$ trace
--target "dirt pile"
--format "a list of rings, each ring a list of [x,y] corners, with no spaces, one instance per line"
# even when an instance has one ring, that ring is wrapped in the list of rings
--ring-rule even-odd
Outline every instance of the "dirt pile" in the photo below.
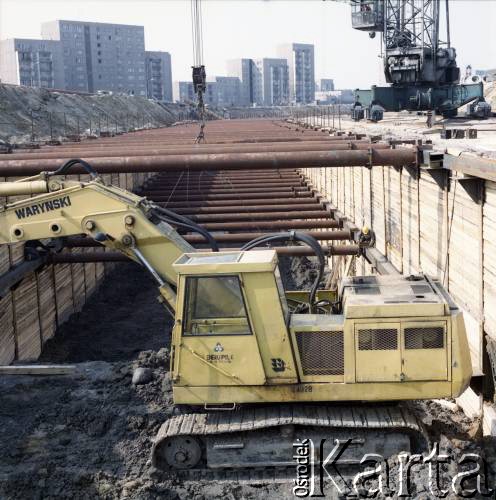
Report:
[[[186,116],[187,106],[176,104],[162,104],[143,97],[122,95],[96,95],[70,94],[50,91],[43,89],[0,84],[0,114],[2,118],[0,125],[0,138],[13,144],[34,141],[61,140],[69,135],[79,134],[83,137],[101,131],[113,132],[170,125]]]

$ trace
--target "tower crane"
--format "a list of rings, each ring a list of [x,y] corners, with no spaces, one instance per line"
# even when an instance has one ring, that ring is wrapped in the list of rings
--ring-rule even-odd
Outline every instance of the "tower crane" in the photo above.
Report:
[[[352,115],[357,120],[363,118],[366,112],[368,118],[374,121],[382,119],[383,111],[434,111],[447,118],[456,116],[460,106],[471,103],[470,110],[476,117],[487,117],[491,115],[491,108],[484,100],[482,83],[460,85],[460,70],[456,62],[456,49],[451,45],[449,11],[449,0],[444,0],[444,10],[441,0],[348,0],[352,8],[352,28],[368,32],[372,39],[380,32],[382,39],[382,55],[385,77],[390,86],[385,87],[373,86],[368,90],[356,89],[355,94],[356,100]],[[441,35],[440,22],[443,10],[445,19],[445,37]]]

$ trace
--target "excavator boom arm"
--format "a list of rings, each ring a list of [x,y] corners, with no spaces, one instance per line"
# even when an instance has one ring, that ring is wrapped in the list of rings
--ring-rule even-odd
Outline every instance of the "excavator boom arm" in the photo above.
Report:
[[[61,177],[49,177],[42,173],[38,178],[0,184],[0,196],[35,195],[0,207],[0,244],[13,243],[84,234],[93,238],[108,248],[122,252],[130,258],[143,264],[152,272],[159,283],[162,295],[166,298],[172,310],[175,305],[175,295],[169,285],[176,285],[177,277],[172,265],[183,253],[195,251],[193,247],[186,242],[170,224],[154,217],[155,210],[161,210],[150,201],[114,186],[106,185],[98,178],[88,182],[68,181]]]

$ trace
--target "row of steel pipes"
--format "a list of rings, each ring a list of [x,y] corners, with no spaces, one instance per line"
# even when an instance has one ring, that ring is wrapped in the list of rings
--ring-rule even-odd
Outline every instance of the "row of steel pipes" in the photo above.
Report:
[[[193,220],[212,233],[222,248],[235,248],[263,234],[291,230],[303,231],[317,238],[328,255],[347,255],[360,253],[357,227],[343,226],[342,219],[335,217],[335,209],[316,192],[298,170],[304,167],[332,167],[389,165],[398,166],[411,165],[416,162],[416,150],[407,148],[393,148],[387,143],[373,143],[360,136],[345,135],[331,136],[327,131],[302,129],[284,122],[258,119],[254,120],[222,120],[209,122],[206,136],[208,143],[194,144],[198,125],[189,124],[137,132],[56,146],[44,146],[38,149],[16,149],[10,154],[0,155],[0,176],[10,177],[31,176],[43,171],[54,171],[69,159],[82,158],[99,173],[152,172],[156,173],[136,193]],[[114,252],[81,253],[75,249],[99,244],[83,237],[73,237],[66,242],[73,252],[51,255],[52,262],[118,261],[126,258]],[[290,246],[276,248],[281,255],[311,255],[306,247]],[[185,233],[184,239],[201,249],[206,243],[201,235]],[[80,167],[70,173],[85,173]]]

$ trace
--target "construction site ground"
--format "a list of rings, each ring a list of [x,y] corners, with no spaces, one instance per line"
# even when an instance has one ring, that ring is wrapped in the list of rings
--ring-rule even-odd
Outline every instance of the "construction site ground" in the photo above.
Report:
[[[41,362],[75,364],[74,374],[61,376],[13,376],[0,378],[0,440],[2,444],[0,463],[0,498],[109,498],[153,499],[158,498],[293,498],[291,472],[282,478],[236,480],[236,476],[211,480],[190,480],[161,475],[152,469],[149,458],[153,438],[161,423],[174,414],[168,367],[168,354],[171,320],[156,299],[157,291],[152,279],[138,265],[122,263],[116,268],[80,313],[73,316],[46,345],[42,354]],[[457,459],[464,453],[480,453],[489,460],[491,477],[496,477],[496,453],[494,441],[479,439],[477,424],[469,420],[455,406],[429,402],[412,405],[427,427],[433,440],[439,442],[442,450]],[[286,285],[292,287],[304,284],[312,267],[310,260],[294,259],[283,263]],[[413,475],[412,498],[430,498],[427,466],[422,466]],[[153,379],[148,384],[133,386],[131,382],[135,367],[147,367],[153,370]],[[447,466],[445,484],[458,470],[455,462]],[[327,498],[340,498],[329,480],[326,485]],[[393,484],[398,465],[392,461]]]

